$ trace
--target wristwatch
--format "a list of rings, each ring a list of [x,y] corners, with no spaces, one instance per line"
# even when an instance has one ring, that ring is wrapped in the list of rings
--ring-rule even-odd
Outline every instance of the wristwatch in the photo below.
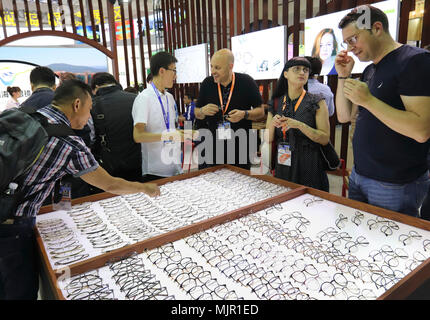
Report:
[[[245,109],[244,119],[248,119],[249,115],[248,111],[246,110]]]

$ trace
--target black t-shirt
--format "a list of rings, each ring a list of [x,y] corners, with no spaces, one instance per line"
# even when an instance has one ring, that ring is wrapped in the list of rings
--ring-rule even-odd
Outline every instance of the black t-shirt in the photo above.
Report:
[[[420,143],[411,138],[405,136],[392,130],[379,120],[365,108],[359,106],[359,114],[353,139],[354,157],[355,168],[358,174],[374,179],[387,182],[401,184],[411,182],[426,172],[427,168],[426,158],[430,145],[430,140],[425,143]],[[403,45],[389,53],[377,64],[371,64],[364,70],[361,81],[366,81],[372,95],[394,108],[400,110],[406,110],[400,96],[430,96],[429,76],[430,72],[430,52],[425,50],[407,45]]]
[[[235,109],[242,110],[249,110],[258,107],[262,104],[262,99],[256,83],[249,75],[240,73],[235,73],[235,84],[228,109],[225,113],[226,114]],[[218,92],[218,85],[214,81],[213,77],[209,76],[202,82],[199,93],[199,97],[196,106],[198,109],[210,103],[214,104],[220,107],[221,105]],[[204,120],[196,120],[198,128],[205,128],[210,130],[214,139],[214,156],[216,153],[216,130],[220,122],[222,122],[222,114],[221,109],[215,116],[206,116]],[[231,129],[235,132],[239,129],[245,129],[247,133],[252,127],[252,121],[243,119],[236,123],[231,123]],[[225,106],[231,87],[231,83],[226,87],[221,86],[221,90],[224,102],[223,105]],[[240,139],[236,138],[235,149],[236,153],[235,162],[234,164],[239,164],[239,149]],[[247,139],[247,150],[249,150],[249,139]],[[226,145],[223,150],[227,150]],[[216,162],[214,157],[214,164]]]

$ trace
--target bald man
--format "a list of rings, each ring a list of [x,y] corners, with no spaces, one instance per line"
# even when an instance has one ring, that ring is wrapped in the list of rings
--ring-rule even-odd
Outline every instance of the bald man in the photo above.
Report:
[[[201,153],[203,161],[198,167],[202,168],[220,163],[232,164],[246,169],[250,169],[250,132],[253,120],[258,120],[264,117],[264,110],[261,105],[262,99],[255,81],[247,74],[233,72],[234,56],[229,49],[221,49],[214,54],[211,59],[211,75],[202,82],[196,107],[195,114],[198,128],[208,129],[211,133],[213,141],[213,150],[207,148],[209,141],[198,146],[205,147],[205,151]],[[234,142],[234,151],[227,146]],[[207,139],[202,132],[201,136]],[[252,143],[257,143],[251,139]]]

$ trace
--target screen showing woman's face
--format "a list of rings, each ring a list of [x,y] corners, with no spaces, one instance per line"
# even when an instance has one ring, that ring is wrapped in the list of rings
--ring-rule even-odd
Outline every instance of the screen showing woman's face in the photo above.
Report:
[[[320,59],[324,61],[324,60],[328,59],[331,55],[333,50],[333,35],[329,34],[331,33],[326,33],[321,37],[320,46]]]

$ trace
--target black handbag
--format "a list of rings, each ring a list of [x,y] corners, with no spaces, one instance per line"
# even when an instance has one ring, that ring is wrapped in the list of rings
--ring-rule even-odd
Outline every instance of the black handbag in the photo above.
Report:
[[[11,219],[14,217],[19,201],[19,194],[7,194],[1,193],[0,196],[0,224],[9,219]]]
[[[323,145],[325,146],[320,145],[320,151],[322,159],[323,167],[324,171],[332,171],[337,170],[340,166],[340,159],[331,142],[327,143],[329,144]]]

